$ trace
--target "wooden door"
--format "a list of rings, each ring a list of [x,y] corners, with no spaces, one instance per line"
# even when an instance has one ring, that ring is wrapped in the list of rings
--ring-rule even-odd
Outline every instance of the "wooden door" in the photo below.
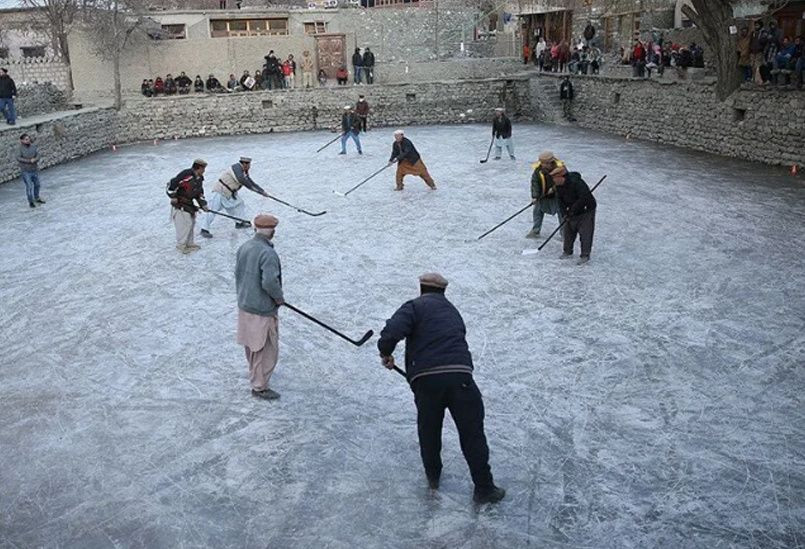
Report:
[[[347,65],[346,61],[345,46],[345,35],[341,34],[326,34],[324,35],[315,35],[316,47],[317,65],[320,70],[324,69],[329,79],[334,79],[338,68],[342,65]]]

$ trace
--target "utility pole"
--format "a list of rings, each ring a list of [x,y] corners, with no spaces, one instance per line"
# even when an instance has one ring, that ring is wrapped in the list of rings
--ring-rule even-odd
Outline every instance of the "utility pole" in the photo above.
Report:
[[[434,43],[434,47],[436,59],[438,62],[439,58],[439,21],[438,0],[433,0],[434,4],[435,20]]]

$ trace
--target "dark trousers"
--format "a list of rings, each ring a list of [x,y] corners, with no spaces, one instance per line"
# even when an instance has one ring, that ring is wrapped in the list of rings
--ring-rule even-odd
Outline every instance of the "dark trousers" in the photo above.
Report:
[[[361,124],[361,130],[362,132],[366,132],[368,131],[367,122],[367,116],[359,115],[359,119]]]
[[[489,452],[483,426],[484,408],[481,394],[470,374],[435,374],[417,379],[413,385],[418,415],[417,420],[421,456],[426,474],[430,478],[438,479],[442,470],[441,451],[441,435],[445,409],[449,409],[458,431],[461,448],[477,491],[488,491],[494,486],[490,467],[488,463]]]
[[[590,256],[594,232],[595,218],[595,210],[575,216],[569,217],[563,228],[563,250],[565,254],[572,254],[577,234],[581,243],[581,256],[586,257]]]

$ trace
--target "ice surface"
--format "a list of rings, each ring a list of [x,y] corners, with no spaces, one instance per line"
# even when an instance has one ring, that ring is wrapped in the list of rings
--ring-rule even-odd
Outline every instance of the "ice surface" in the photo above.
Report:
[[[805,412],[802,397],[805,386],[805,194],[801,182],[777,169],[572,129],[515,124],[517,159],[481,164],[490,137],[487,126],[419,127],[407,129],[440,188],[434,192],[409,176],[404,193],[393,192],[393,170],[387,170],[346,198],[336,197],[387,162],[392,130],[376,129],[364,136],[365,155],[337,156],[338,144],[314,154],[333,135],[325,132],[190,140],[121,148],[42,172],[44,207],[29,211],[20,181],[0,186],[0,253],[2,344],[0,399],[0,547],[504,547],[797,546],[805,543]],[[282,199],[329,214],[313,219],[244,190],[249,214],[267,210],[280,216],[277,239],[288,301],[357,338],[369,328],[379,330],[390,313],[417,292],[416,275],[438,269],[451,280],[448,295],[464,315],[485,401],[493,474],[509,495],[499,506],[476,507],[452,421],[445,422],[443,488],[429,495],[419,461],[412,394],[400,376],[379,366],[375,339],[358,349],[288,311],[281,312],[281,360],[272,383],[283,398],[270,404],[250,397],[242,349],[235,344],[234,252],[251,234],[220,218],[212,226],[215,237],[190,257],[177,253],[164,188],[166,180],[199,156],[209,160],[208,184],[241,155],[254,157],[253,177]],[[467,243],[529,202],[530,160],[549,147],[592,183],[609,173],[600,191],[593,260],[584,268],[561,261],[559,238],[537,255],[524,256],[530,211],[478,242]],[[544,233],[557,223],[548,216]]]

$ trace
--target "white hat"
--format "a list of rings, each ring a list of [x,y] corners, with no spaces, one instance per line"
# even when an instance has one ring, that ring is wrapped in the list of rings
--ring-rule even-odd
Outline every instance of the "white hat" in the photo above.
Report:
[[[348,110],[352,107],[350,105],[346,105],[345,107],[344,105],[344,110]]]
[[[402,130],[399,129],[394,132],[395,137],[397,135],[402,135],[404,134],[403,130]]]

